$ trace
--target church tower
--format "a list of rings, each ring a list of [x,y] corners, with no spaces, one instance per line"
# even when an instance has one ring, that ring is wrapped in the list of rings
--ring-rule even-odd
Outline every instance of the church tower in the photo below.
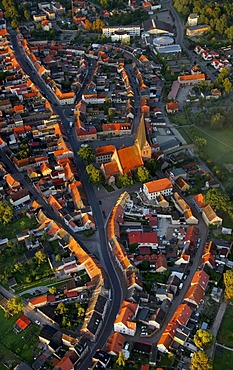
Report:
[[[140,120],[138,128],[136,135],[135,141],[135,145],[137,146],[144,161],[149,160],[151,157],[151,147],[148,140],[147,135],[144,118],[144,114],[142,114],[140,118]]]

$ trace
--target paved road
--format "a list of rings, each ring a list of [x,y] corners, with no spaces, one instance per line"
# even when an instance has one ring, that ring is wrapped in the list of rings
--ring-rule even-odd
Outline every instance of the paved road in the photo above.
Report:
[[[216,339],[222,320],[228,305],[228,303],[227,301],[223,301],[220,305],[219,309],[216,316],[213,324],[211,328],[211,332]],[[208,354],[213,358],[214,357],[214,353],[215,347],[214,345],[208,350]]]
[[[99,249],[100,263],[104,266],[107,273],[109,286],[112,293],[112,299],[109,303],[109,307],[97,342],[91,345],[91,350],[83,360],[81,364],[77,366],[77,369],[86,370],[89,365],[93,354],[97,348],[103,348],[112,330],[112,326],[121,304],[125,290],[123,276],[122,272],[117,269],[112,255],[109,250],[104,222],[100,208],[96,198],[94,190],[88,179],[85,169],[85,165],[81,159],[76,155],[79,145],[76,140],[74,130],[71,134],[67,135],[75,156],[74,160],[78,170],[80,179],[85,189],[90,206],[91,205],[96,224],[99,232]],[[30,77],[40,90],[43,95],[47,97],[54,107],[54,112],[59,115],[66,133],[69,129],[69,122],[64,114],[64,108],[59,105],[53,93],[44,82],[32,66],[28,63],[23,50],[19,46],[12,30],[11,32],[11,39],[16,57],[24,70]],[[75,233],[72,233],[70,229],[68,230],[62,219],[57,215],[29,183],[24,179],[23,175],[17,172],[9,159],[2,152],[1,157],[25,188],[28,189],[38,202],[43,206],[49,217],[59,224],[73,236],[76,240],[80,241]],[[92,77],[92,73],[95,66],[95,61],[90,61],[89,70],[85,82],[88,82]],[[81,97],[82,91],[81,89],[76,100]],[[86,248],[82,245],[84,249]]]
[[[166,4],[167,7],[170,11],[173,17],[175,22],[176,32],[176,43],[180,44],[181,48],[182,47],[183,51],[185,51],[191,59],[192,63],[195,61],[201,66],[201,68],[211,80],[213,83],[216,79],[216,76],[213,74],[211,70],[207,68],[206,64],[202,61],[199,61],[197,55],[185,45],[184,40],[184,33],[185,27],[184,23],[181,19],[173,6],[171,1],[167,1],[162,4]]]

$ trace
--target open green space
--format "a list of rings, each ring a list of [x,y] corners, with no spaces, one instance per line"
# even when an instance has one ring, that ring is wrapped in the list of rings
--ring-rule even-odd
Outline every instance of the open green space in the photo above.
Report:
[[[214,130],[206,127],[204,128],[200,128],[197,126],[194,127],[197,132],[198,136],[205,138],[207,140],[207,144],[205,148],[205,151],[213,162],[217,165],[221,165],[225,163],[233,163],[233,128]],[[188,131],[191,129],[187,129]]]
[[[13,327],[17,319],[20,315],[12,317],[6,318],[4,316],[4,311],[0,308],[0,355],[4,358],[5,354],[7,360],[17,359],[18,357],[28,363],[32,363],[35,355],[36,348],[36,344],[38,340],[38,333],[39,329],[36,325],[32,324],[24,331],[17,334],[13,331]]]
[[[216,347],[214,360],[213,363],[213,370],[222,370],[223,368],[226,369],[232,369],[233,365],[233,352],[219,347]]]
[[[233,348],[233,307],[229,305],[226,311],[218,333],[217,340],[217,342]],[[232,360],[233,358],[233,351],[232,353]]]
[[[188,145],[193,143],[191,138],[187,132],[185,128],[179,127],[181,128],[177,128],[177,129],[184,139]]]
[[[0,224],[0,234],[2,239],[7,238],[10,240],[16,237],[16,235],[25,229],[32,229],[36,227],[37,225],[35,218],[30,219],[26,216],[24,216],[20,218],[12,222],[11,222],[7,225]]]

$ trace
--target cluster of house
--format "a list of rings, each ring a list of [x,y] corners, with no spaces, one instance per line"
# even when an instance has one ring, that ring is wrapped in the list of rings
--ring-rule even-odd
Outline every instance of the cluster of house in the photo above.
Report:
[[[232,66],[228,59],[227,60],[224,56],[220,56],[220,53],[213,50],[209,51],[208,51],[204,48],[198,45],[196,45],[194,49],[194,52],[200,56],[206,61],[210,61],[212,66],[217,70],[218,70],[220,73],[223,68],[228,68],[229,70]]]

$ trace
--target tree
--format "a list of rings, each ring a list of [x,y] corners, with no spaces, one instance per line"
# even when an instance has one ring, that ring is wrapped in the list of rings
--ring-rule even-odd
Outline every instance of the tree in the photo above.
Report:
[[[93,164],[89,164],[86,168],[86,171],[89,176],[90,182],[97,185],[104,183],[104,177],[101,171],[102,170],[97,169]]]
[[[56,292],[56,287],[52,286],[51,288],[50,286],[48,290],[50,294],[54,295]]]
[[[225,78],[223,82],[223,86],[225,93],[229,94],[232,90],[232,84],[229,79],[230,78]]]
[[[147,167],[152,177],[155,177],[156,175],[156,171],[159,170],[160,170],[161,166],[159,162],[156,160],[152,158],[147,162]]]
[[[27,21],[31,20],[30,19],[30,13],[26,8],[24,11],[24,17],[26,20]]]
[[[197,136],[194,140],[195,145],[200,149],[204,148],[206,146],[207,142],[205,138],[198,137]]]
[[[198,350],[200,351],[195,352],[191,360],[190,370],[211,370],[213,369],[211,357],[206,353],[204,351]]]
[[[142,166],[138,168],[137,171],[136,177],[139,182],[144,182],[148,181],[149,177],[149,171],[146,167]]]
[[[212,115],[210,122],[210,124],[211,128],[216,129],[222,128],[224,125],[225,121],[225,117],[220,113],[215,113],[217,114]]]
[[[209,348],[213,345],[214,341],[214,336],[209,331],[202,329],[198,329],[200,330],[197,330],[194,336],[194,342],[197,347],[200,348],[204,349]]]
[[[77,316],[79,317],[83,317],[85,314],[85,309],[81,306],[79,306],[77,312]]]
[[[225,291],[225,295],[227,299],[232,300],[233,298],[233,270],[228,270],[224,273],[223,278],[224,276]]]
[[[95,153],[93,148],[89,145],[84,145],[86,146],[82,146],[79,150],[77,154],[87,163],[90,163],[94,161],[95,157]]]
[[[45,253],[40,250],[39,251],[35,253],[35,256],[37,261],[39,265],[44,263],[46,261],[46,257],[47,258]]]
[[[133,183],[133,179],[131,175],[123,174],[124,175],[120,175],[117,180],[116,183],[119,187],[128,187],[132,186],[134,182]]]
[[[64,315],[68,310],[64,303],[62,302],[60,302],[57,307],[55,311],[57,315],[59,314]]]
[[[23,300],[22,298],[18,296],[14,296],[14,297],[8,300],[8,307],[9,311],[11,311],[16,314],[18,314],[23,310],[24,306]]]
[[[13,206],[9,203],[6,201],[0,201],[0,223],[3,223],[1,224],[6,225],[12,220],[13,216]]]
[[[122,351],[120,351],[118,357],[116,361],[116,364],[120,366],[121,367],[125,367],[126,363],[126,359],[127,360]]]
[[[231,207],[231,203],[228,195],[224,193],[218,189],[217,188],[213,188],[208,190],[204,198],[204,203],[206,204],[210,204],[213,208],[217,209],[221,209],[225,211],[228,211]]]

